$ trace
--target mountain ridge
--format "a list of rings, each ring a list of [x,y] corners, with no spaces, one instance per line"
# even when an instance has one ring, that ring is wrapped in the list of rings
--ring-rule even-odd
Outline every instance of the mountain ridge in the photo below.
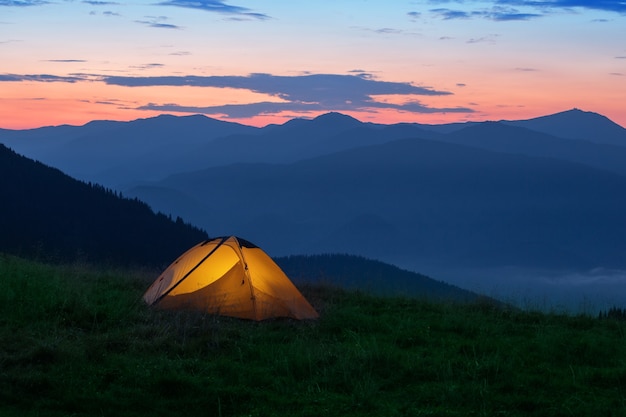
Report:
[[[98,183],[149,203],[153,210],[184,219],[214,235],[235,234],[260,244],[272,256],[337,252],[364,256],[439,277],[472,269],[481,277],[488,268],[511,272],[495,277],[501,282],[539,270],[573,275],[576,281],[586,271],[626,271],[625,221],[626,203],[626,129],[595,113],[572,110],[525,121],[496,121],[427,125],[415,123],[380,125],[363,122],[334,112],[311,119],[293,119],[283,124],[257,128],[233,125],[228,122],[213,123],[204,116],[163,116],[125,124],[125,129],[110,129],[117,124],[95,122],[83,129],[69,127],[23,132],[0,131],[0,141],[16,144],[26,153],[56,154],[57,164],[39,160],[86,182]],[[560,130],[564,120],[574,118],[586,126]],[[195,122],[212,124],[213,129],[193,128]],[[580,140],[572,133],[596,132]],[[80,146],[67,145],[78,140]],[[175,129],[179,123],[187,129]]]
[[[381,216],[383,220],[395,219],[395,227],[410,232],[397,242],[398,246],[385,248],[401,254],[403,242],[420,243],[420,250],[435,254],[448,252],[469,260],[473,253],[486,252],[480,259],[496,262],[497,256],[487,254],[494,245],[513,245],[500,255],[500,262],[514,259],[525,239],[537,240],[539,246],[519,252],[519,256],[531,258],[558,254],[557,247],[571,247],[560,255],[565,263],[582,264],[592,268],[607,253],[617,261],[619,230],[626,228],[620,212],[626,208],[626,177],[565,161],[514,154],[504,154],[456,144],[427,140],[406,139],[326,155],[286,165],[242,164],[211,168],[195,173],[179,174],[157,183],[162,187],[175,189],[197,198],[204,196],[206,205],[212,208],[219,222],[202,224],[208,231],[230,226],[239,234],[246,231],[274,242],[267,245],[281,254],[288,247],[310,253],[325,249],[340,253],[347,248],[333,246],[333,239],[315,248],[296,245],[304,239],[324,241],[323,234],[350,223],[355,215]],[[592,214],[593,219],[605,217],[596,226],[611,243],[582,251],[585,239],[595,240],[587,218]],[[467,241],[460,247],[459,234],[468,233],[478,227],[484,227],[480,245]],[[275,241],[283,241],[286,246],[276,250]],[[563,210],[571,212],[572,220],[563,216]],[[351,242],[354,248],[361,248],[357,239]],[[260,215],[262,219],[255,225],[254,215]],[[424,236],[417,238],[411,235],[417,231]],[[254,209],[250,208],[246,201],[254,201]],[[472,219],[468,224],[463,218],[468,215]],[[137,195],[148,201],[152,200],[146,195]],[[199,213],[193,221],[203,221]],[[210,205],[217,200],[220,205]]]
[[[505,123],[526,127],[530,129],[556,136],[562,136],[566,138],[587,140],[598,143],[626,146],[626,129],[605,116],[598,113],[573,108],[569,110],[525,120],[511,121],[502,121]]]
[[[343,149],[409,137],[434,138],[438,135],[443,139],[471,126],[479,126],[492,122],[472,122],[435,125],[404,123],[385,125],[361,122],[350,116],[331,111],[312,119],[292,119],[281,125],[274,125],[258,128],[210,118],[202,115],[180,116],[164,115],[127,122],[93,121],[80,127],[66,126],[19,131],[0,131],[0,142],[22,154],[60,169],[78,179],[98,183],[122,191],[137,181],[157,180],[179,171],[197,170],[209,165],[214,166],[239,162],[258,162],[289,163],[301,159]],[[603,116],[577,110],[570,110],[551,115],[519,121],[501,121],[500,123],[529,129],[554,136],[555,127],[545,127],[554,121],[560,126],[564,117],[568,120],[581,117],[586,128],[575,127],[574,132],[608,132],[606,139],[595,137],[583,139],[588,142],[626,147],[626,130]],[[562,134],[562,140],[571,140],[574,134]]]

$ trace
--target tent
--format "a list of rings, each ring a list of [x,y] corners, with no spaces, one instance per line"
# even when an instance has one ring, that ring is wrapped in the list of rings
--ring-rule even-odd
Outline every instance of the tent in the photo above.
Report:
[[[297,319],[310,319],[317,318],[318,314],[279,267],[263,250],[246,240],[230,236],[205,241],[193,247],[183,254],[166,269],[146,291],[143,298],[146,303],[165,309],[196,309],[209,313],[246,319],[261,320],[277,317],[289,317]]]

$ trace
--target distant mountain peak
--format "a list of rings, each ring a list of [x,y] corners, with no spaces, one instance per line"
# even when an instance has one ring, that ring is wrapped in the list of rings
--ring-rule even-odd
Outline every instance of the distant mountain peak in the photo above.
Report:
[[[353,117],[337,112],[330,112],[318,116],[312,119],[296,118],[290,120],[283,125],[283,126],[291,128],[298,128],[305,124],[316,129],[321,129],[324,131],[339,131],[354,128],[363,125],[363,123]]]
[[[527,128],[559,137],[588,140],[594,142],[626,146],[626,129],[615,123],[605,116],[591,111],[587,111],[576,108],[573,108],[568,110],[540,117],[525,120],[509,121],[501,121],[503,123]]]
[[[593,116],[605,118],[605,116],[603,116],[598,113],[581,109],[574,107],[574,108],[560,112],[554,113],[556,114],[546,116],[546,117],[553,116],[563,115],[578,116],[582,116],[584,115],[589,116]]]
[[[574,107],[574,108],[567,110],[566,110],[560,113],[592,113],[594,112],[587,111]]]
[[[580,120],[579,118],[583,117],[591,119],[602,119],[609,120],[608,118],[598,113],[591,111],[584,110],[577,108],[573,108],[571,109],[530,119],[526,120],[556,120],[566,118],[572,118],[572,120]]]
[[[318,121],[322,121],[329,122],[329,121],[336,122],[344,122],[361,123],[360,121],[351,116],[342,113],[336,112],[330,112],[320,115],[312,120]]]

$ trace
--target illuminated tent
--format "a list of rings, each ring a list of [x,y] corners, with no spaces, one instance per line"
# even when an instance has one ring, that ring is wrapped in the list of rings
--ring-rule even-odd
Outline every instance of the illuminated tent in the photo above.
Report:
[[[232,236],[212,239],[196,245],[183,254],[166,269],[147,290],[143,297],[146,303],[165,309],[196,309],[209,313],[246,319],[261,320],[277,317],[289,317],[297,319],[310,319],[317,318],[318,314],[274,261],[260,248],[242,239]]]

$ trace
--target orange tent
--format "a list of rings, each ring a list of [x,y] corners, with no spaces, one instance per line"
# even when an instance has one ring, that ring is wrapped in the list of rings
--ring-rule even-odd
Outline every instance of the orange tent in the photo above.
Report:
[[[209,313],[246,319],[261,320],[277,317],[289,317],[297,319],[310,319],[317,318],[318,314],[274,261],[260,248],[242,239],[232,236],[212,239],[201,243],[188,250],[167,268],[147,290],[143,297],[146,303],[165,309],[196,309]]]

